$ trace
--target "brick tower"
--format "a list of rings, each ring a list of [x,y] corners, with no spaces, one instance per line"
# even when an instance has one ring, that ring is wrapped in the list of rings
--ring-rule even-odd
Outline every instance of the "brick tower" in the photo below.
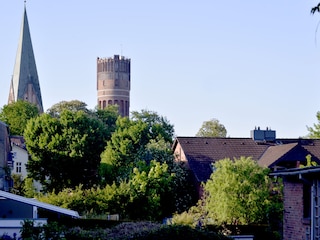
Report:
[[[130,98],[130,59],[117,55],[112,58],[97,58],[97,90],[98,104],[99,108],[103,109],[109,105],[118,105],[119,111],[120,116],[129,116]]]
[[[41,94],[40,87],[34,54],[31,39],[28,21],[26,10],[26,5],[24,11],[18,46],[15,63],[13,74],[11,81],[9,95],[8,99],[8,103],[16,102],[18,100],[22,100],[27,101],[34,104],[38,107],[40,113],[44,112],[43,111],[43,107]]]

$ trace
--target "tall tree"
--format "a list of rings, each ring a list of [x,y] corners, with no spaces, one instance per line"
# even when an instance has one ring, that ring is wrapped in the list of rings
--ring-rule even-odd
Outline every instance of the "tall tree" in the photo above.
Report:
[[[2,109],[0,111],[0,120],[4,122],[9,125],[11,135],[18,135],[22,136],[25,129],[27,123],[29,119],[36,117],[39,115],[39,111],[36,105],[30,103],[26,101],[21,100],[17,100],[19,101],[6,105],[4,105]]]
[[[210,178],[207,182],[204,187],[206,193],[204,201],[206,210],[209,218],[213,219],[218,224],[240,224],[261,223],[265,223],[269,214],[268,210],[272,209],[272,204],[277,204],[279,199],[275,198],[275,202],[271,201],[270,189],[272,189],[271,180],[268,176],[269,169],[260,167],[255,161],[250,158],[241,157],[240,159],[233,159],[235,160],[225,159],[221,160],[214,164],[214,171]],[[281,213],[281,209],[278,209],[279,213]]]
[[[91,117],[96,118],[100,120],[106,125],[106,129],[107,139],[108,141],[111,137],[111,134],[115,131],[116,127],[116,121],[117,119],[120,115],[118,111],[118,107],[115,105],[110,105],[103,109],[96,108],[93,110],[91,110],[87,108],[87,104],[81,101],[77,100],[74,100],[70,101],[62,101],[56,104],[55,104],[50,108],[47,111],[48,114],[53,117],[59,118],[61,113],[66,110],[73,112],[76,112],[81,111]]]
[[[94,116],[95,116],[99,119],[106,125],[107,129],[107,140],[109,140],[110,139],[113,132],[115,131],[116,127],[116,122],[120,115],[118,111],[118,106],[116,105],[108,105],[106,108],[102,109],[96,108],[94,112]]]
[[[106,141],[106,127],[100,120],[89,116],[82,111],[75,111],[65,110],[60,113],[59,118],[55,118],[47,114],[43,114],[35,119],[31,119],[28,123],[24,134],[28,151],[32,158],[28,162],[27,168],[30,176],[35,180],[39,180],[44,187],[49,191],[59,191],[67,187],[73,188],[81,183],[86,187],[90,187],[97,183],[98,177],[98,168],[100,164],[100,155],[104,148]]]
[[[227,133],[227,131],[224,125],[219,122],[219,120],[215,119],[211,119],[211,120],[203,122],[202,127],[201,127],[196,135],[198,137],[226,137]]]
[[[128,178],[132,171],[132,170],[140,160],[151,160],[148,155],[145,154],[147,144],[152,140],[158,141],[162,138],[165,142],[172,143],[174,130],[172,125],[163,117],[160,116],[156,113],[148,111],[142,111],[141,113],[137,112],[133,112],[133,116],[132,119],[126,118],[119,118],[116,123],[116,130],[112,135],[111,139],[107,144],[105,151],[101,154],[103,173],[102,173],[108,182],[113,181],[117,178],[118,180]]]
[[[147,124],[148,130],[148,136],[150,139],[154,139],[160,136],[167,142],[173,142],[174,131],[174,127],[164,116],[158,115],[158,113],[152,111],[144,110],[140,111],[142,112],[133,111],[132,114],[132,120],[135,121],[141,121]]]
[[[320,111],[318,111],[316,115],[318,122],[319,123],[313,124],[313,127],[308,127],[307,125],[307,129],[309,132],[308,136],[309,138],[318,139],[320,138]]]
[[[170,182],[170,188],[166,188],[162,186],[166,191],[161,193],[161,199],[156,204],[161,204],[161,213],[166,214],[174,212],[181,212],[195,203],[195,193],[191,184],[189,173],[180,165],[174,161],[174,157],[171,149],[174,130],[172,125],[164,117],[160,116],[157,113],[146,111],[134,112],[132,119],[126,118],[119,118],[117,121],[117,127],[101,156],[102,161],[101,166],[101,175],[107,183],[117,182],[118,184],[124,181],[132,182],[137,177],[134,173],[141,172],[148,172],[147,168],[154,163],[165,164],[167,169],[167,174],[174,176]],[[145,193],[144,200],[150,199],[152,191],[160,191],[150,189]],[[133,204],[137,204],[136,200]],[[161,186],[165,181],[160,184]]]

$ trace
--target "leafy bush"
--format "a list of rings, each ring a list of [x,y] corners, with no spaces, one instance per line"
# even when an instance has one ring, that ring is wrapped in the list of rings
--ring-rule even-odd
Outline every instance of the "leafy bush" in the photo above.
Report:
[[[187,239],[194,240],[224,240],[231,239],[223,235],[213,232],[187,226],[179,225],[167,225],[159,228],[154,231],[149,232],[145,233],[147,234],[135,235],[133,239],[148,240],[159,240],[166,239],[183,240]]]
[[[23,224],[23,229],[22,227],[21,235],[22,239],[27,240],[45,240],[43,239],[59,240],[64,239],[63,237],[64,227],[59,225],[57,222],[53,222],[45,225],[42,225],[34,226],[34,222],[30,220],[26,220]]]
[[[70,189],[65,189],[57,194],[53,192],[45,196],[39,197],[39,200],[48,203],[65,208],[72,209],[86,215],[91,214],[99,215],[100,214],[120,214],[122,218],[128,218],[132,220],[159,220],[172,213],[170,206],[175,205],[166,203],[174,199],[171,193],[171,185],[173,181],[174,175],[169,173],[167,164],[154,161],[151,161],[149,165],[141,162],[141,168],[134,168],[131,179],[126,181],[122,181],[118,184],[107,185],[103,188],[99,188],[83,189],[81,185],[74,190]]]
[[[172,239],[178,240],[191,239],[225,240],[229,238],[213,231],[207,231],[186,226],[176,225],[163,225],[158,223],[146,222],[137,222],[135,223],[131,222],[123,223],[111,228],[99,228],[87,230],[77,227],[68,228],[64,226],[59,226],[56,222],[48,223],[47,225],[34,227],[32,221],[26,221],[23,226],[22,237],[26,240],[31,240],[49,239],[56,240],[60,239],[75,240],[97,240],[95,239],[104,240],[121,240],[134,239],[149,240]]]

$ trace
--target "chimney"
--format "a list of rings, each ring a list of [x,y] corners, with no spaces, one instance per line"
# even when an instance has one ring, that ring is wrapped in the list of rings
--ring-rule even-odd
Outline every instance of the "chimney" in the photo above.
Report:
[[[266,130],[261,130],[260,127],[256,128],[256,126],[254,130],[251,130],[251,137],[254,141],[259,142],[271,142],[276,140],[276,131],[272,130],[270,130],[272,129],[267,127]]]

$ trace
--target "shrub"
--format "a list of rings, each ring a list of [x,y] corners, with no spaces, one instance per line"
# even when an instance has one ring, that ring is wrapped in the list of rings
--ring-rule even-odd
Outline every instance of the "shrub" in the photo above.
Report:
[[[69,228],[59,225],[55,222],[48,223],[47,225],[34,227],[33,221],[26,221],[23,226],[22,237],[26,240],[34,240],[47,239],[56,240],[60,239],[75,240],[119,240],[135,239],[148,240],[173,239],[178,240],[191,239],[189,240],[197,239],[224,240],[229,238],[213,231],[209,231],[200,229],[193,228],[189,226],[175,225],[163,225],[158,223],[146,222],[131,222],[121,223],[111,228],[106,228],[84,229],[80,227],[75,227]]]

